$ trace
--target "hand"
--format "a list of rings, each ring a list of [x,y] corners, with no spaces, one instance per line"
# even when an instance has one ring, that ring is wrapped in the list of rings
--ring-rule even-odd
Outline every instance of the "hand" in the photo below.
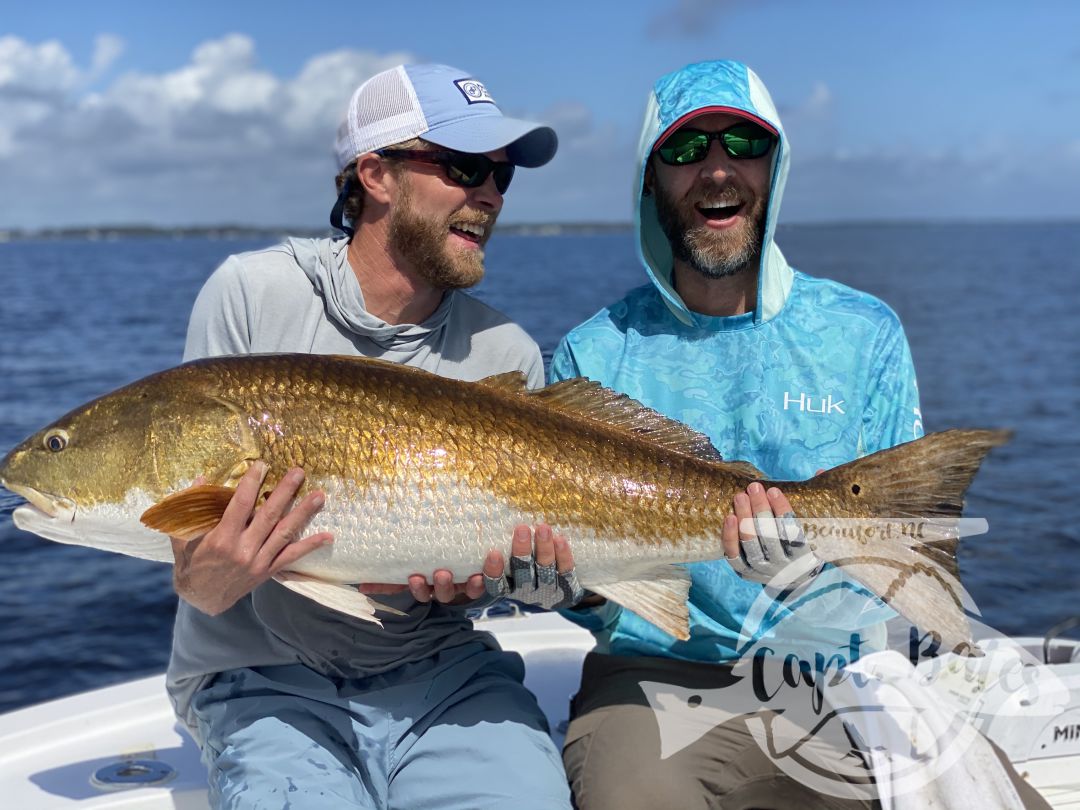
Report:
[[[487,556],[483,570],[485,587],[489,596],[504,597],[550,610],[566,609],[576,604],[586,595],[576,576],[574,560],[569,543],[564,536],[553,536],[551,528],[544,523],[536,527],[534,548],[533,533],[526,524],[515,527],[513,535],[509,577],[505,575],[505,563],[501,551],[493,550]]]
[[[451,572],[446,569],[438,569],[432,575],[432,585],[429,585],[426,576],[419,574],[414,574],[409,577],[407,585],[380,583],[364,583],[356,586],[359,591],[367,595],[394,594],[408,589],[417,602],[426,603],[432,600],[448,604],[461,604],[478,599],[486,593],[482,574],[473,574],[463,583],[455,583]]]
[[[753,482],[744,493],[737,494],[734,499],[734,514],[727,515],[722,530],[722,539],[727,560],[734,570],[745,579],[765,584],[775,590],[784,590],[798,587],[816,576],[822,565],[808,544],[788,500],[778,488],[772,486],[767,492],[759,482]]]
[[[276,486],[260,509],[253,510],[267,469],[263,462],[257,460],[241,479],[219,523],[201,538],[189,541],[172,538],[174,557],[174,587],[179,596],[204,613],[217,615],[232,607],[238,600],[305,555],[332,542],[333,536],[326,531],[299,539],[306,525],[322,507],[325,499],[322,492],[310,492],[290,510],[291,505],[304,479],[304,471],[298,468],[291,469]]]

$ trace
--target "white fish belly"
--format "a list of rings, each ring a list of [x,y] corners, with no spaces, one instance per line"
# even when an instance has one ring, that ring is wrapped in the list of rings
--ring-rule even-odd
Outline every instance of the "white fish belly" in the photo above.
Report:
[[[141,524],[138,518],[153,502],[145,493],[136,491],[129,494],[125,502],[114,504],[103,504],[88,508],[83,507],[62,511],[51,517],[32,506],[20,506],[13,512],[13,520],[17,528],[60,543],[85,546],[105,550],[154,561],[172,563],[174,558],[170,539],[166,535],[152,530]]]
[[[301,536],[326,530],[334,534],[335,543],[306,555],[291,570],[329,581],[404,583],[415,572],[429,577],[436,568],[448,568],[459,581],[481,570],[487,552],[495,547],[509,559],[514,525],[547,522],[570,539],[579,580],[587,586],[629,579],[660,564],[723,558],[720,534],[650,545],[635,538],[598,536],[595,532],[558,524],[557,516],[522,512],[486,491],[451,481],[424,487],[395,481],[363,490],[350,480],[328,479],[314,483],[326,493],[326,505]],[[19,507],[12,516],[17,527],[57,542],[81,545],[161,562],[174,562],[169,537],[143,526],[138,518],[156,501],[149,494],[134,489],[122,503],[83,507],[51,517],[30,506]]]
[[[394,482],[361,490],[352,480],[332,479],[316,483],[326,494],[326,506],[312,521],[307,532],[331,531],[335,543],[303,557],[292,570],[332,581],[404,583],[414,572],[429,576],[437,567],[451,570],[459,581],[481,570],[487,552],[495,547],[509,558],[514,525],[547,522],[570,540],[579,577],[583,583],[599,584],[627,578],[662,563],[719,559],[723,557],[719,530],[713,535],[681,540],[677,546],[671,543],[647,544],[632,538],[599,537],[595,533],[558,525],[556,517],[522,512],[486,491],[452,481],[441,482],[436,486],[419,486]]]

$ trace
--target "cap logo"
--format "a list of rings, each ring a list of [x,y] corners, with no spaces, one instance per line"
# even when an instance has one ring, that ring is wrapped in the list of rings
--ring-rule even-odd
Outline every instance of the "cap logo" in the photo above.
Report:
[[[463,79],[455,80],[454,83],[466,99],[469,104],[482,103],[495,103],[494,99],[489,95],[484,85],[480,82],[474,79]]]

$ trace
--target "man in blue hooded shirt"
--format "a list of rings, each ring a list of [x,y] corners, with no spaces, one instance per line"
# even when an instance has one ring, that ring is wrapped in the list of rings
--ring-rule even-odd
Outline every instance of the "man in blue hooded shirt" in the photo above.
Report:
[[[742,63],[719,60],[691,65],[657,80],[649,99],[639,146],[636,221],[639,254],[650,280],[569,333],[558,346],[550,366],[553,381],[584,375],[705,433],[725,459],[748,460],[773,480],[794,480],[923,435],[915,373],[907,340],[894,311],[873,296],[792,269],[773,240],[790,160],[789,146],[775,106],[760,79]],[[814,652],[853,660],[863,650],[884,646],[884,621],[896,614],[838,569],[826,566],[811,584],[817,596],[793,610],[773,603],[774,592],[761,588],[768,575],[742,556],[730,516],[724,538],[730,560],[691,564],[690,639],[681,642],[628,610],[592,597],[564,614],[595,632],[598,649],[587,657],[564,748],[564,761],[579,808],[708,807],[791,807],[798,801],[814,807],[874,806],[875,788],[846,744],[801,752],[823,772],[842,775],[823,793],[765,752],[746,720],[756,706],[671,754],[659,737],[658,716],[643,694],[646,683],[691,691],[688,707],[701,706],[704,694],[739,683],[728,666],[768,644],[803,651],[802,660],[814,661]],[[781,515],[790,508],[781,494],[754,484],[732,504],[735,516]],[[572,564],[563,539],[557,539],[560,572]]]

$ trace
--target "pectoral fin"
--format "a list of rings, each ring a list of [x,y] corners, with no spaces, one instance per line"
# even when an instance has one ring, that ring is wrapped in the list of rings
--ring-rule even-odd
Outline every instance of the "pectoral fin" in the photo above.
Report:
[[[588,589],[630,610],[679,640],[687,640],[689,636],[689,618],[687,604],[690,581],[690,574],[682,566],[664,565],[646,572],[635,579],[599,585],[583,584]]]
[[[376,609],[395,615],[405,615],[403,612],[383,604],[361,593],[353,586],[322,580],[294,572],[285,571],[274,576],[274,580],[293,591],[333,610],[382,626],[382,622],[374,616]]]
[[[215,527],[220,521],[235,492],[231,487],[204,485],[183,490],[167,497],[144,512],[139,519],[149,528],[183,540],[192,540],[202,536]]]

